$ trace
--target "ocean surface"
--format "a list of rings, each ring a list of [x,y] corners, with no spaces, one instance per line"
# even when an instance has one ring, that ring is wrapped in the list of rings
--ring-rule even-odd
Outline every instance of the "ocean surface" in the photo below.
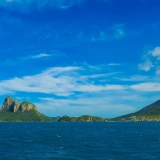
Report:
[[[48,123],[44,122],[35,123],[33,122],[29,123],[25,122],[19,123],[2,122],[0,125],[0,160],[41,160],[45,159],[58,160],[121,160],[153,160],[160,160],[160,122],[122,122],[100,123],[79,123],[81,122],[73,123]]]

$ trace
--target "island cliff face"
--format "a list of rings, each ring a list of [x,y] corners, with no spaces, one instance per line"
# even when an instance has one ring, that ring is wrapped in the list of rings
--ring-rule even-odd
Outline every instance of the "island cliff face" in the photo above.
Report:
[[[29,102],[22,102],[21,104],[17,101],[12,98],[13,97],[7,96],[5,99],[1,108],[0,111],[11,112],[15,112],[13,113],[18,112],[23,112],[31,110],[39,111],[38,110],[35,105]]]
[[[32,121],[52,121],[52,119],[40,113],[35,105],[29,102],[24,102],[20,103],[12,98],[13,97],[7,96],[4,101],[2,107],[0,109],[0,120],[1,122],[6,121],[12,122],[17,121],[15,122]]]

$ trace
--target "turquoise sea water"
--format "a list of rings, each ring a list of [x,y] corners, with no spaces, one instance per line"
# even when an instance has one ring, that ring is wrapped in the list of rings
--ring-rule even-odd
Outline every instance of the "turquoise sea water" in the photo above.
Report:
[[[64,160],[106,160],[136,160],[136,159],[140,160],[153,159],[157,160],[160,159],[160,122],[131,122],[100,123],[42,123],[7,123],[0,123],[0,160],[39,160],[43,159]]]

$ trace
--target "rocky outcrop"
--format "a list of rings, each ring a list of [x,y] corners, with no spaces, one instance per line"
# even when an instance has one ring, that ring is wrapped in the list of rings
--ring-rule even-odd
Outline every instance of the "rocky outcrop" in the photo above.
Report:
[[[9,97],[6,97],[1,108],[0,109],[0,122],[52,122],[53,120],[49,117],[44,115],[39,112],[35,105],[29,102],[24,102],[20,103],[12,98],[13,97],[7,96]]]
[[[11,112],[15,112],[13,113],[18,112],[23,112],[31,110],[39,111],[38,110],[35,105],[29,102],[22,102],[21,104],[17,101],[12,98],[13,97],[7,96],[4,101],[2,107],[1,106],[0,111]]]
[[[8,96],[9,97],[6,97],[0,110],[0,111],[13,112],[17,112],[18,108],[19,110],[20,104],[19,102],[14,100],[12,97]]]
[[[18,110],[18,111],[23,112],[31,110],[35,109],[34,110],[38,111],[38,110],[34,104],[27,102],[22,102],[20,105],[19,109]]]

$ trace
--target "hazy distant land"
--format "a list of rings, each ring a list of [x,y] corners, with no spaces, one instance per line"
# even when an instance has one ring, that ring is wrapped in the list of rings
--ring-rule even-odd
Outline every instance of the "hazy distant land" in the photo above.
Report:
[[[61,117],[57,116],[58,117],[49,117],[39,112],[36,106],[33,104],[29,102],[24,102],[20,103],[9,96],[7,96],[4,101],[2,106],[0,109],[0,122],[107,122],[126,121],[160,121],[160,100],[157,101],[149,105],[134,113],[129,114],[113,118],[104,118],[96,116],[84,115],[83,115],[79,117],[70,117],[66,115]]]

